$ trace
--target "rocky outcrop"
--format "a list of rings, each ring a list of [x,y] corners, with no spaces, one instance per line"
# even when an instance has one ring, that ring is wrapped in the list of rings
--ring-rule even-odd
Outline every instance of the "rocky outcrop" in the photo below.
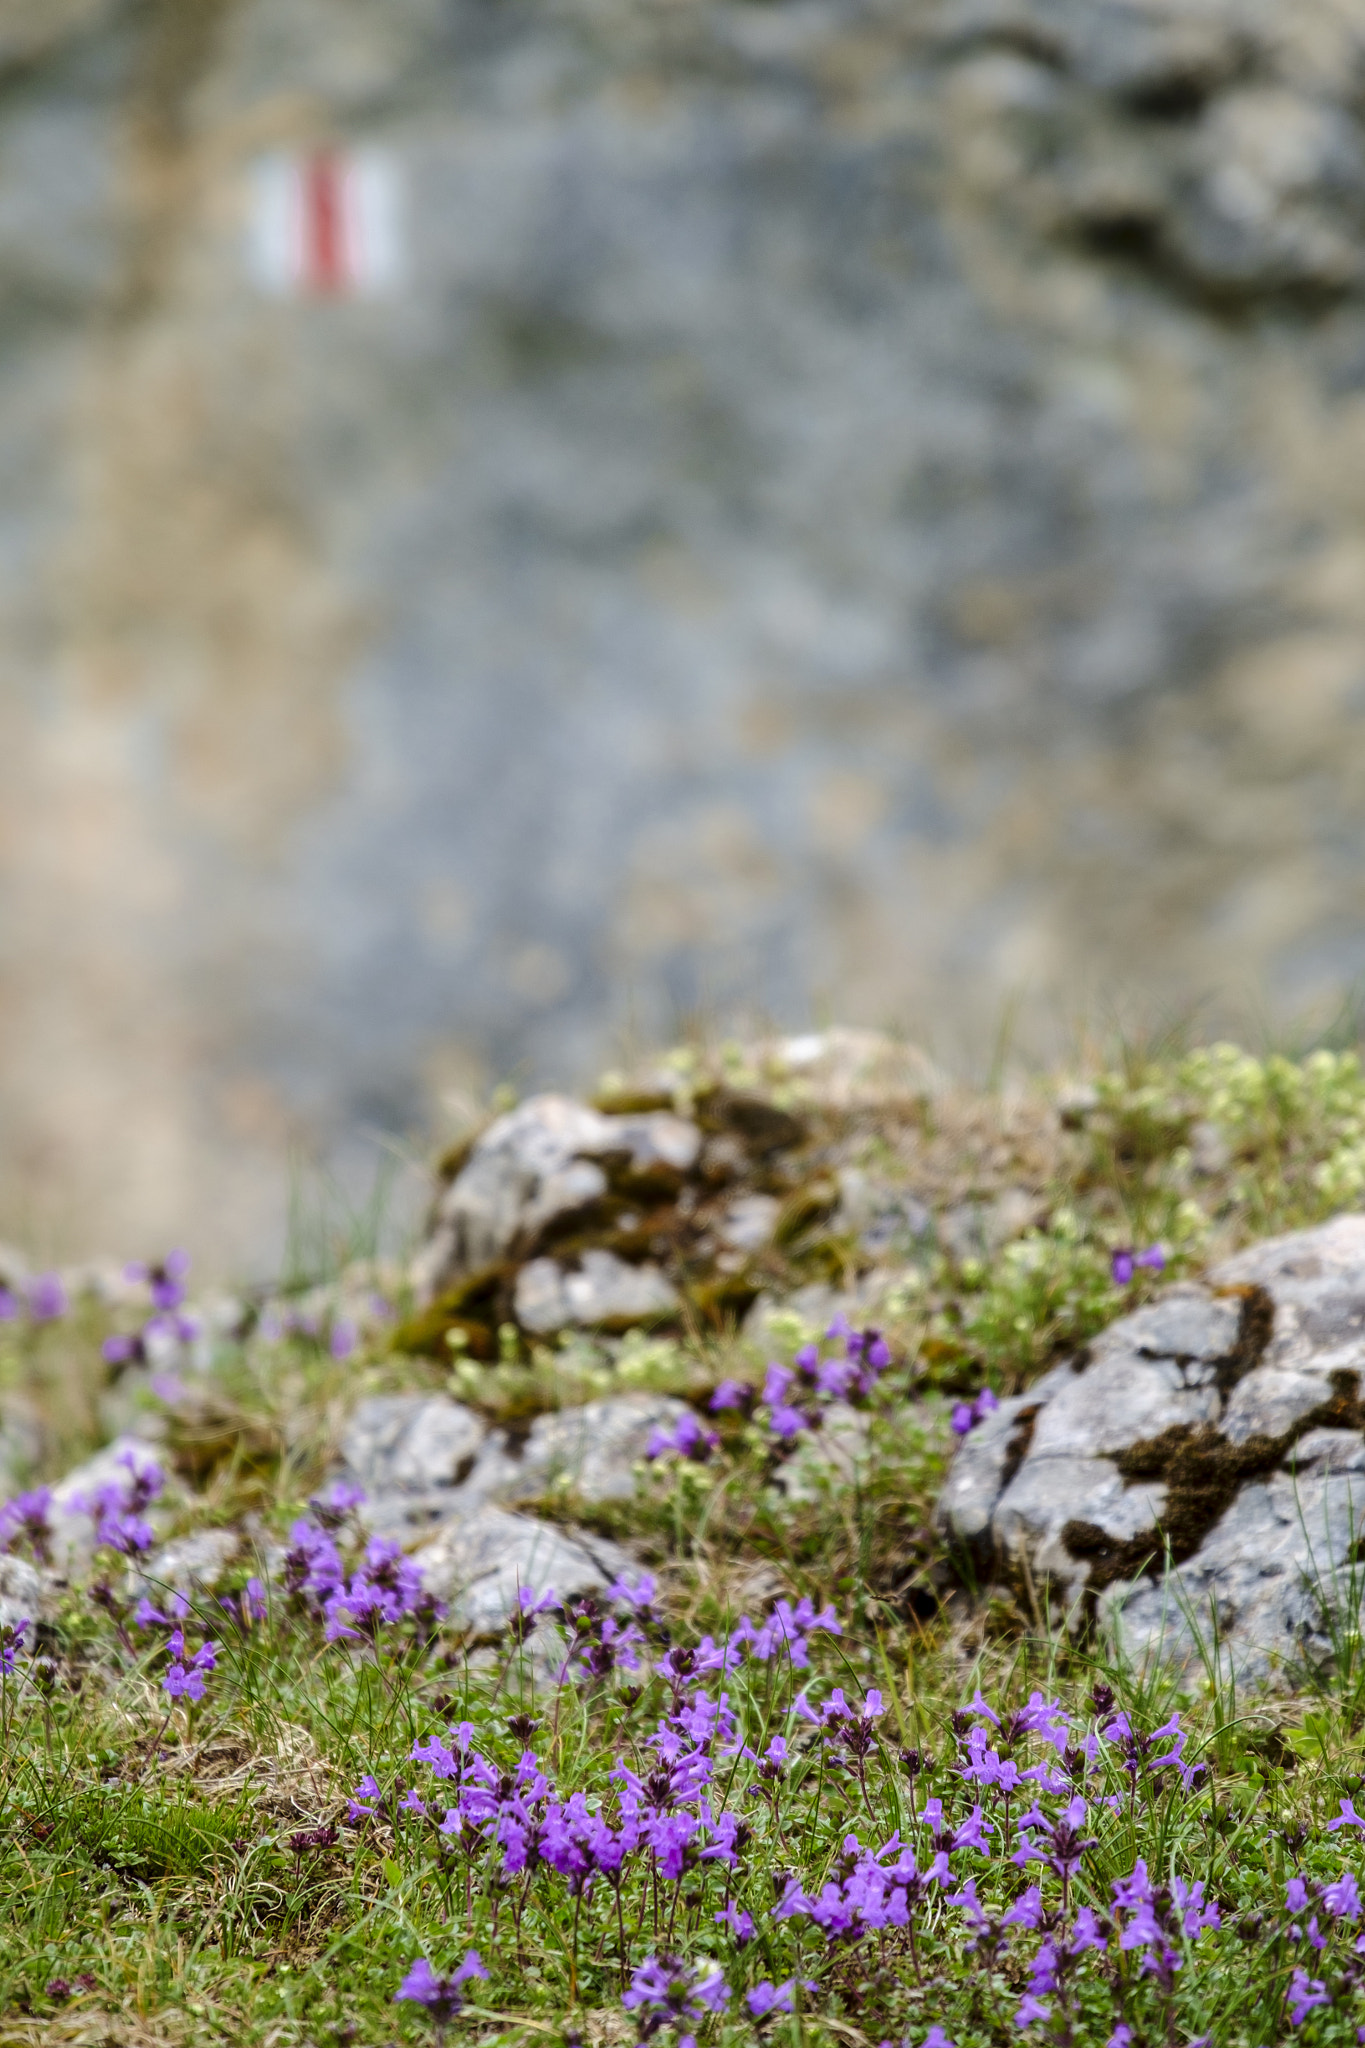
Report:
[[[235,1271],[273,1264],[282,1148],[302,1134],[353,1176],[358,1130],[411,1130],[440,1102],[480,1101],[491,1070],[539,1080],[591,1071],[628,1010],[635,1043],[695,1010],[894,1017],[956,1053],[1020,986],[1064,1000],[1135,982],[1153,1007],[1222,985],[1264,988],[1296,1012],[1355,976],[1362,598],[1362,0],[935,0],[714,0],[657,9],[611,0],[338,0],[322,13],[304,0],[11,0],[0,21],[0,430],[6,947],[0,970],[0,1114],[28,1213],[63,1218],[74,1242],[179,1242]],[[387,152],[404,195],[406,269],[388,298],[279,300],[259,292],[245,254],[260,156],[353,144]]]
[[[1059,1365],[1026,1393],[1006,1401],[966,1437],[952,1467],[939,1510],[944,1530],[984,1568],[999,1567],[1113,1628],[1129,1654],[1225,1655],[1241,1675],[1259,1679],[1332,1658],[1338,1633],[1357,1626],[1360,1586],[1358,1546],[1365,1512],[1365,1216],[1342,1216],[1325,1225],[1256,1245],[1213,1270],[1205,1284],[1174,1287],[1153,1305],[1112,1325],[1084,1354]]]
[[[425,1239],[409,1270],[420,1310],[393,1334],[393,1348],[449,1358],[452,1341],[479,1359],[494,1356],[505,1324],[535,1339],[574,1329],[610,1335],[636,1328],[734,1324],[765,1294],[790,1295],[817,1273],[837,1272],[846,1287],[858,1275],[893,1268],[933,1239],[935,1218],[897,1175],[891,1155],[879,1173],[853,1162],[865,1156],[872,1112],[905,1120],[941,1091],[942,1081],[925,1055],[878,1034],[844,1029],[737,1050],[728,1070],[664,1070],[614,1089],[599,1108],[553,1093],[530,1097],[445,1160]],[[1031,1220],[1033,1205],[1026,1196],[1002,1238]],[[944,1215],[945,1241],[962,1220]]]

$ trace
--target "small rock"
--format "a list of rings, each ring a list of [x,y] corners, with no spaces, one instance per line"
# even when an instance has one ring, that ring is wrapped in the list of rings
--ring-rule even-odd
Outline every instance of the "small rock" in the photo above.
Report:
[[[183,1592],[215,1586],[223,1574],[241,1555],[245,1546],[244,1534],[236,1528],[215,1528],[198,1531],[165,1545],[139,1565],[137,1575],[144,1585],[153,1589],[173,1588]]]
[[[677,1314],[681,1305],[677,1292],[658,1267],[651,1264],[632,1265],[606,1250],[593,1248],[583,1252],[578,1270],[569,1269],[550,1258],[530,1260],[518,1273],[515,1294],[516,1315],[524,1328],[541,1335],[574,1326],[615,1331],[667,1319]]]
[[[866,1414],[840,1403],[826,1410],[820,1430],[802,1433],[791,1456],[780,1469],[776,1482],[789,1503],[798,1504],[819,1500],[830,1486],[850,1487],[858,1484],[865,1473],[869,1448],[870,1422]]]
[[[721,1219],[717,1233],[723,1245],[744,1252],[759,1250],[772,1241],[781,1205],[775,1197],[758,1193],[739,1196],[728,1206]]]
[[[686,1404],[671,1397],[639,1393],[609,1397],[539,1417],[533,1426],[519,1461],[519,1482],[529,1489],[520,1497],[531,1498],[561,1482],[587,1504],[631,1498],[635,1492],[636,1469],[656,1428],[672,1429],[687,1411]],[[516,1497],[510,1489],[497,1497],[509,1500]]]
[[[905,1190],[887,1186],[860,1167],[842,1167],[838,1173],[840,1200],[835,1229],[856,1236],[862,1249],[872,1257],[909,1256],[915,1249],[924,1247],[933,1235],[933,1218],[927,1206]]]
[[[349,1421],[340,1446],[345,1465],[369,1495],[421,1491],[457,1486],[470,1474],[487,1434],[486,1425],[474,1410],[443,1395],[376,1396],[360,1403]]]
[[[50,1604],[49,1577],[26,1559],[10,1554],[0,1553],[0,1626],[17,1627],[20,1622],[37,1620],[45,1617]],[[29,1636],[28,1647],[32,1648],[32,1640]]]
[[[630,1555],[621,1546],[487,1506],[447,1526],[435,1539],[412,1553],[428,1591],[448,1603],[452,1620],[478,1634],[501,1630],[517,1607],[520,1589],[554,1590],[561,1598],[601,1588],[634,1565]]]
[[[1038,1198],[1023,1189],[1005,1189],[990,1202],[970,1202],[957,1205],[938,1220],[938,1237],[943,1247],[958,1261],[969,1258],[986,1259],[1040,1220]]]
[[[452,1523],[488,1505],[513,1506],[540,1498],[561,1485],[587,1504],[631,1498],[635,1487],[635,1472],[655,1428],[675,1426],[687,1405],[671,1397],[635,1393],[609,1397],[538,1417],[523,1439],[496,1429],[482,1433],[476,1456],[453,1466],[448,1458],[421,1462],[408,1456],[407,1447],[423,1427],[420,1411],[437,1403],[423,1397],[390,1397],[361,1404],[357,1418],[382,1409],[377,1428],[352,1426],[346,1440],[348,1470],[365,1484],[369,1497],[362,1512],[365,1523],[376,1532],[405,1539],[438,1523]],[[378,1438],[379,1448],[366,1463],[356,1462]],[[459,1480],[443,1480],[435,1475],[453,1469]],[[407,1403],[406,1420],[394,1416],[400,1403]],[[448,1426],[442,1419],[432,1439]]]

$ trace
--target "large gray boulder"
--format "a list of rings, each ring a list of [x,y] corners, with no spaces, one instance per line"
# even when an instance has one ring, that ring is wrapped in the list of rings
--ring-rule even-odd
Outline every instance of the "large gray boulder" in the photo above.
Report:
[[[628,0],[7,0],[0,12],[0,618],[6,655],[0,1094],[8,1213],[79,1215],[91,1239],[141,1249],[189,1238],[228,1271],[264,1265],[280,1241],[280,1159],[302,1125],[358,1188],[362,1132],[418,1128],[427,1109],[499,1076],[583,1074],[695,1012],[802,1018],[831,989],[851,1017],[929,1018],[951,1048],[1018,987],[1141,986],[1153,1008],[1208,986],[1267,986],[1294,1012],[1357,972],[1361,415],[1365,320],[1360,0],[692,0],[685,7]],[[385,154],[401,189],[406,263],[386,297],[273,297],[248,262],[260,154],[322,146]]]
[[[939,1506],[941,1525],[982,1569],[1000,1568],[1050,1593],[1064,1609],[1098,1615],[1130,1653],[1194,1659],[1216,1641],[1242,1677],[1267,1680],[1302,1663],[1329,1661],[1338,1630],[1357,1626],[1361,1576],[1356,1550],[1365,1515],[1365,1218],[1354,1214],[1255,1246],[1108,1328],[1086,1351],[1059,1366],[969,1434],[957,1453]]]

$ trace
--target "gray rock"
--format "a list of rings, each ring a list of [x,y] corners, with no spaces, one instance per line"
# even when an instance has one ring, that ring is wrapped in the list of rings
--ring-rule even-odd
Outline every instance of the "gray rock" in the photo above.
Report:
[[[497,1119],[480,1137],[461,1171],[436,1201],[430,1237],[414,1264],[414,1281],[427,1297],[458,1274],[479,1268],[532,1241],[548,1224],[586,1207],[608,1190],[610,1162],[641,1183],[679,1178],[697,1161],[702,1136],[693,1124],[668,1112],[606,1116],[569,1097],[542,1093]],[[560,1325],[539,1323],[527,1327],[548,1328]]]
[[[53,1594],[52,1575],[41,1570],[27,1560],[12,1554],[0,1553],[0,1626],[16,1627],[23,1621],[32,1622],[46,1617],[51,1607]],[[26,1644],[31,1649],[33,1640],[30,1634]]]
[[[1116,1466],[1104,1457],[1028,1456],[995,1506],[991,1529],[1000,1553],[1014,1564],[1025,1561],[1039,1581],[1054,1579],[1066,1584],[1083,1584],[1087,1572],[1083,1563],[1071,1556],[1061,1538],[1064,1527],[1072,1521],[1090,1523],[1116,1542],[1124,1542],[1154,1528],[1165,1504],[1165,1488],[1159,1485],[1126,1486]]]
[[[1280,1437],[1322,1404],[1327,1392],[1322,1379],[1306,1373],[1284,1371],[1272,1366],[1260,1366],[1251,1372],[1236,1385],[1221,1417],[1221,1431],[1231,1443],[1243,1443],[1253,1436]]]
[[[423,1411],[439,1404],[441,1397],[391,1397],[364,1403],[347,1436],[347,1470],[365,1482],[369,1496],[361,1512],[366,1525],[376,1532],[408,1540],[437,1525],[458,1523],[486,1505],[513,1506],[562,1490],[589,1504],[632,1497],[636,1472],[654,1428],[675,1425],[686,1405],[670,1397],[631,1392],[539,1416],[524,1437],[480,1427],[476,1457],[432,1457],[424,1464],[410,1453],[411,1436],[423,1427]],[[451,1441],[450,1426],[442,1419],[432,1431],[432,1442]],[[394,1418],[401,1403],[407,1403],[401,1429]],[[367,1464],[356,1461],[371,1447]]]
[[[1026,1395],[1007,1398],[959,1443],[938,1504],[939,1522],[956,1541],[976,1553],[991,1535],[993,1515],[1006,1482],[1008,1466],[1020,1462],[1022,1440],[1042,1404]]]
[[[950,1469],[938,1512],[948,1534],[1072,1605],[1089,1597],[1130,1655],[1169,1654],[1189,1664],[1207,1653],[1210,1627],[1220,1634],[1231,1669],[1256,1682],[1278,1679],[1297,1661],[1328,1662],[1336,1628],[1354,1624],[1361,1580],[1353,1549],[1365,1512],[1365,1435],[1357,1428],[1308,1424],[1326,1402],[1359,1387],[1365,1350],[1365,1217],[1350,1216],[1253,1247],[1213,1271],[1206,1286],[1184,1286],[1111,1326],[1069,1370],[1059,1368],[968,1436]],[[1110,1583],[1127,1547],[1150,1541],[1159,1558],[1166,1514],[1182,1542],[1194,1531],[1193,1553],[1158,1575]],[[1209,1492],[1200,1529],[1199,1459],[1253,1445],[1231,1505],[1218,1515],[1219,1491]],[[1193,1434],[1199,1457],[1182,1465],[1175,1455]]]
[[[416,1493],[458,1486],[470,1473],[487,1436],[487,1425],[473,1410],[442,1395],[413,1394],[370,1398],[358,1404],[342,1437],[341,1452],[347,1469],[368,1494]]]
[[[522,1587],[542,1592],[552,1588],[561,1598],[603,1587],[632,1568],[633,1560],[620,1546],[486,1506],[448,1525],[435,1539],[412,1552],[426,1588],[448,1604],[454,1621],[478,1634],[501,1630],[516,1608]]]
[[[1215,1386],[1186,1386],[1177,1360],[1151,1358],[1135,1350],[1106,1350],[1083,1373],[1076,1375],[1041,1407],[1029,1452],[1033,1458],[1080,1457],[1115,1454],[1139,1440],[1154,1438],[1170,1428],[1217,1419],[1221,1404]]]
[[[775,1197],[758,1193],[751,1193],[737,1198],[729,1204],[721,1219],[718,1230],[719,1239],[728,1247],[743,1252],[758,1250],[771,1242],[781,1206]]]
[[[1360,1431],[1321,1427],[1310,1430],[1292,1444],[1286,1459],[1287,1468],[1293,1473],[1315,1469],[1319,1472],[1365,1472],[1365,1438]]]
[[[163,1546],[137,1565],[136,1577],[148,1589],[159,1590],[169,1587],[185,1592],[214,1587],[225,1572],[248,1552],[248,1541],[241,1529],[215,1528],[197,1531]]]
[[[925,1204],[903,1189],[889,1187],[863,1168],[846,1166],[839,1170],[840,1200],[836,1228],[856,1236],[862,1249],[875,1258],[909,1255],[915,1249],[924,1247],[933,1235],[933,1217]]]
[[[1224,1668],[1255,1684],[1293,1679],[1298,1667],[1329,1664],[1336,1630],[1358,1627],[1362,1569],[1350,1557],[1365,1503],[1365,1477],[1344,1474],[1294,1479],[1281,1475],[1247,1485],[1193,1558],[1158,1582],[1114,1586],[1101,1596],[1101,1610],[1127,1654],[1139,1660],[1160,1654],[1190,1663],[1213,1662],[1216,1639],[1222,1638]]]
[[[675,1317],[681,1306],[679,1294],[657,1266],[647,1263],[633,1266],[607,1250],[592,1247],[582,1254],[577,1268],[567,1267],[548,1257],[528,1261],[518,1272],[514,1296],[517,1318],[528,1331],[548,1334],[571,1326],[616,1331]]]
[[[635,1491],[636,1469],[656,1428],[672,1428],[686,1411],[686,1404],[671,1397],[638,1393],[609,1397],[539,1417],[533,1425],[520,1457],[518,1486],[525,1487],[522,1499],[536,1496],[560,1484],[589,1504],[630,1498]],[[510,1484],[493,1497],[508,1500],[519,1497]]]

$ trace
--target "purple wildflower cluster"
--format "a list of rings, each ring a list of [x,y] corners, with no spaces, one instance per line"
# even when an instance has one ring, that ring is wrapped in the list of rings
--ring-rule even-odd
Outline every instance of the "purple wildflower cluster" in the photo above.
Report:
[[[955,1436],[964,1437],[985,1420],[987,1415],[999,1409],[999,1400],[991,1388],[985,1387],[969,1402],[961,1402],[955,1405],[951,1418],[951,1430]]]
[[[1355,1932],[1362,1917],[1362,1900],[1357,1875],[1345,1865],[1335,1878],[1325,1881],[1296,1872],[1286,1885],[1285,1924],[1277,1928],[1261,1923],[1246,1931],[1251,1939],[1279,1939],[1306,1961],[1294,1961],[1286,2001],[1291,2026],[1302,2026],[1312,2011],[1333,2006],[1349,2009],[1358,2003],[1365,1988],[1365,1932]],[[1344,1826],[1365,1827],[1350,1799],[1342,1799],[1340,1816],[1326,1824],[1329,1834]],[[1356,2040],[1365,2039],[1365,2028],[1357,2028]]]
[[[292,1338],[300,1338],[325,1347],[332,1358],[340,1362],[352,1356],[361,1343],[361,1330],[354,1319],[337,1311],[326,1313],[307,1307],[276,1307],[266,1309],[257,1323],[256,1334],[264,1343],[277,1344]],[[370,1297],[369,1314],[379,1323],[392,1317],[392,1308],[382,1295],[375,1293]]]
[[[775,1361],[769,1362],[761,1389],[742,1379],[726,1378],[715,1388],[709,1403],[711,1414],[765,1412],[770,1436],[778,1448],[790,1448],[802,1433],[820,1428],[827,1410],[835,1404],[861,1405],[867,1402],[890,1361],[890,1351],[881,1333],[874,1329],[856,1330],[842,1314],[829,1325],[825,1341],[840,1348],[831,1354],[813,1342],[798,1350],[790,1367]],[[716,1432],[688,1413],[672,1431],[657,1429],[646,1448],[650,1459],[669,1454],[704,1462],[721,1441]]]
[[[44,1486],[21,1493],[0,1507],[0,1550],[9,1551],[25,1546],[37,1561],[45,1565],[52,1563],[53,1532],[50,1518],[53,1501],[52,1489]]]
[[[1105,1832],[1129,1816],[1138,1773],[1148,1777],[1173,1764],[1188,1786],[1202,1766],[1186,1764],[1178,1715],[1150,1734],[1136,1733],[1105,1687],[1093,1694],[1094,1719],[1085,1727],[1041,1692],[1003,1721],[979,1694],[953,1718],[959,1751],[951,1774],[971,1791],[971,1809],[950,1818],[945,1797],[932,1797],[878,1847],[849,1832],[834,1870],[816,1887],[790,1875],[772,1917],[805,1919],[820,1930],[831,1953],[875,1938],[884,1965],[904,1947],[916,1980],[923,1982],[916,1921],[954,1907],[964,1921],[965,1948],[980,1968],[997,1972],[1008,1960],[1011,1976],[1024,1984],[1013,2016],[1019,2029],[1052,2022],[1070,2039],[1077,1980],[1090,1956],[1111,1951],[1137,1955],[1139,1976],[1151,1978],[1169,2008],[1178,1971],[1192,1942],[1221,1924],[1219,1905],[1205,1899],[1205,1881],[1153,1885],[1141,1859],[1129,1877],[1104,1885],[1090,1875],[1092,1850],[1110,1854]],[[817,1725],[826,1744],[846,1751],[867,1800],[866,1760],[877,1745],[883,1702],[874,1691],[857,1711],[836,1690],[817,1715],[800,1699],[796,1708]],[[1001,1909],[989,1911],[978,1894],[984,1875],[1038,1865],[1041,1874]],[[1122,2011],[1116,2015],[1111,2048],[1135,2038]],[[1115,1765],[1130,1779],[1128,1793],[1103,1789]],[[924,1765],[919,1751],[901,1757],[913,1783]],[[964,1854],[981,1861],[965,1872],[952,1861]],[[1113,1979],[1121,2000],[1127,1978]]]
[[[119,1371],[133,1365],[152,1364],[163,1368],[173,1362],[183,1347],[193,1343],[201,1333],[200,1319],[184,1308],[186,1279],[190,1264],[188,1253],[177,1248],[158,1263],[130,1262],[124,1269],[124,1278],[133,1285],[146,1285],[152,1312],[135,1331],[111,1333],[103,1343],[102,1354],[106,1364]]]
[[[129,1557],[145,1553],[154,1542],[154,1531],[144,1512],[164,1489],[164,1473],[153,1459],[130,1449],[122,1453],[117,1461],[122,1469],[118,1477],[87,1494],[73,1496],[69,1508],[93,1518],[95,1547],[110,1549]]]
[[[1143,1814],[1171,1788],[1190,1793],[1205,1767],[1189,1760],[1179,1714],[1145,1731],[1098,1684],[1082,1717],[1036,1689],[1023,1707],[1002,1715],[979,1693],[952,1718],[956,1753],[942,1769],[923,1750],[896,1750],[885,1697],[808,1684],[781,1706],[769,1684],[760,1722],[745,1726],[761,1688],[737,1697],[726,1680],[745,1658],[808,1668],[810,1635],[840,1632],[832,1611],[780,1601],[762,1623],[665,1649],[652,1579],[614,1586],[591,1607],[529,1592],[522,1603],[525,1627],[548,1615],[576,1642],[563,1676],[622,1668],[668,1688],[653,1734],[618,1752],[602,1787],[557,1784],[550,1756],[531,1741],[541,1723],[518,1713],[506,1725],[520,1745],[514,1760],[500,1761],[467,1719],[412,1744],[413,1783],[367,1773],[354,1790],[348,1817],[354,1827],[382,1821],[407,1843],[427,1843],[440,1869],[463,1868],[471,1932],[474,1872],[489,1886],[494,1937],[506,1906],[519,1948],[530,1899],[558,1886],[571,1909],[576,1970],[580,1916],[595,1916],[598,1960],[613,1957],[641,2045],[667,2034],[681,2048],[738,1996],[755,2027],[876,1973],[927,1987],[948,1939],[998,2006],[1001,1985],[1011,1985],[1013,2028],[1074,2040],[1080,2013],[1106,2012],[1107,2048],[1172,2034],[1181,1973],[1199,1942],[1222,1927],[1223,1909],[1203,1879],[1116,1862]],[[1290,1886],[1288,1940],[1307,1944],[1288,2002],[1290,2021],[1346,1994],[1365,1967],[1348,1958],[1313,1972],[1328,1923],[1355,1926],[1362,1901],[1346,1871],[1330,1884]],[[787,1867],[767,1890],[750,1860],[757,1829],[789,1844],[794,1800],[820,1798],[852,1800],[843,1832],[809,1872]],[[726,1942],[731,1964],[685,1956],[674,1941],[681,1920],[690,1932],[708,1922]],[[784,1980],[748,1970],[750,1951],[770,1961],[794,1940],[800,1969]],[[911,1793],[888,1832],[875,1825],[890,1783],[903,1774]],[[1346,1801],[1336,1826],[1365,1826]],[[653,1937],[645,1962],[631,1958],[638,1936]]]
[[[48,1272],[14,1285],[0,1283],[0,1322],[14,1322],[25,1316],[35,1326],[60,1320],[69,1312],[70,1303],[65,1284],[58,1273]]]
[[[630,1987],[623,1995],[622,2004],[635,2015],[641,2045],[649,2042],[665,2029],[674,2031],[678,2048],[696,2048],[690,2025],[722,2013],[730,2001],[730,1988],[719,1968],[700,1969],[675,1956],[650,1957],[634,1971]]]
[[[145,1596],[139,1599],[131,1618],[139,1631],[167,1633],[164,1648],[169,1664],[161,1685],[172,1702],[186,1700],[197,1703],[205,1697],[206,1675],[216,1670],[218,1645],[207,1637],[196,1652],[188,1651],[183,1624],[192,1611],[186,1594],[176,1591],[168,1597],[164,1610],[157,1607]]]
[[[420,1958],[412,1964],[395,1994],[395,2002],[410,2001],[422,2007],[432,2020],[439,2040],[443,2038],[446,2025],[462,2011],[465,2003],[465,1986],[473,1979],[487,1979],[488,1973],[476,1949],[470,1949],[459,1967],[453,1973],[442,1975],[437,1973],[427,1958]]]
[[[442,1609],[423,1588],[419,1571],[394,1540],[376,1536],[365,1540],[353,1517],[366,1498],[359,1488],[339,1482],[326,1497],[312,1502],[313,1514],[296,1520],[290,1531],[290,1546],[284,1561],[284,1585],[300,1606],[322,1623],[326,1640],[378,1640],[382,1633],[400,1623],[410,1621],[419,1639],[429,1634]]]

